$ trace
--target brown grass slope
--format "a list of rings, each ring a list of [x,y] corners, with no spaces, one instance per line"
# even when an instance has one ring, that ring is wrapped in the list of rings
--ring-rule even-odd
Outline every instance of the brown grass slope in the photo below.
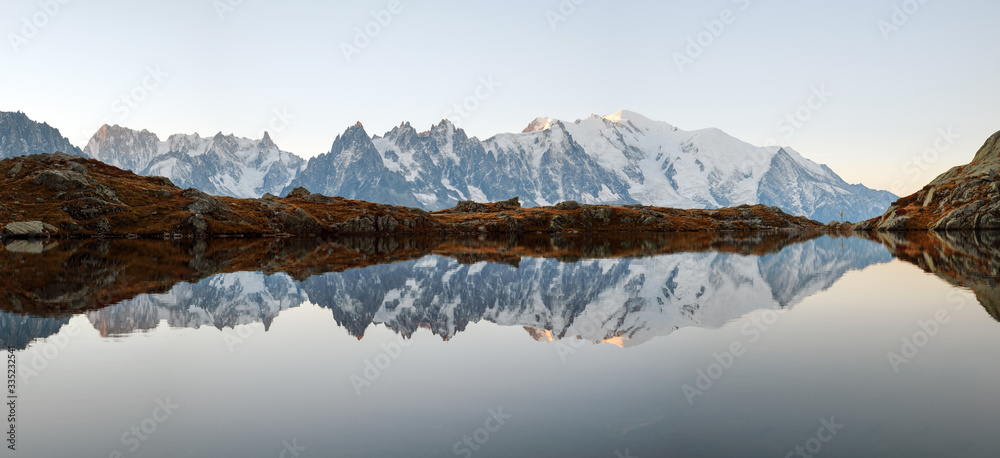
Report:
[[[566,202],[553,207],[523,209],[517,199],[492,204],[460,203],[456,208],[431,214],[422,210],[323,196],[298,188],[284,198],[241,199],[209,196],[195,189],[181,190],[165,178],[143,177],[93,160],[58,153],[22,157],[0,161],[0,223],[10,229],[9,223],[36,221],[48,224],[47,237],[134,237],[199,238],[220,237],[311,236],[357,234],[523,233],[643,231],[748,231],[786,229],[822,229],[823,225],[809,219],[786,214],[776,207],[748,206],[716,210],[684,210],[636,206],[592,206]]]

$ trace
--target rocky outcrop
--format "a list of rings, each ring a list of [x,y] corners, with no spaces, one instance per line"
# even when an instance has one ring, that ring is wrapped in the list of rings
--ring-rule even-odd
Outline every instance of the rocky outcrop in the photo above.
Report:
[[[938,177],[917,193],[894,202],[883,216],[858,224],[855,229],[885,231],[928,230],[937,231],[978,230],[1000,230],[1000,132],[992,136],[980,150],[970,164],[954,168]]]

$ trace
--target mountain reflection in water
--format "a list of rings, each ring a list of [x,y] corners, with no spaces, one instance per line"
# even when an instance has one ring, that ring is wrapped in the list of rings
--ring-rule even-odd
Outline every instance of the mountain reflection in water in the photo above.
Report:
[[[725,233],[541,236],[498,238],[351,238],[332,240],[291,239],[183,241],[107,240],[11,243],[0,254],[3,290],[0,300],[0,333],[4,345],[22,349],[34,340],[54,335],[74,315],[83,313],[103,336],[122,336],[154,329],[164,320],[172,328],[231,327],[261,322],[267,330],[281,312],[309,302],[329,310],[339,326],[360,339],[372,325],[382,325],[407,338],[422,327],[447,340],[479,321],[526,328],[528,336],[541,341],[576,338],[631,347],[685,327],[716,328],[758,309],[788,308],[829,287],[849,271],[900,258],[977,293],[981,302],[998,320],[996,234],[881,234],[872,241],[861,238],[775,232],[744,234]]]
[[[263,321],[266,329],[280,312],[309,301],[331,310],[338,324],[359,338],[372,323],[382,323],[406,336],[423,326],[448,339],[478,320],[528,327],[534,337],[559,338],[574,336],[600,341],[617,338],[634,343],[686,326],[717,326],[756,308],[790,306],[799,298],[829,286],[847,270],[889,260],[888,252],[869,242],[853,239],[848,250],[839,250],[840,241],[825,238],[794,245],[810,236],[771,233],[748,236],[713,234],[599,237],[467,238],[439,242],[428,239],[254,240],[220,240],[193,242],[107,240],[20,244],[2,254],[5,287],[0,321],[6,343],[20,348],[58,331],[72,313],[86,312],[97,329],[107,335],[123,335],[155,328],[162,319],[173,327],[230,327]],[[779,271],[799,263],[803,266],[784,272]]]

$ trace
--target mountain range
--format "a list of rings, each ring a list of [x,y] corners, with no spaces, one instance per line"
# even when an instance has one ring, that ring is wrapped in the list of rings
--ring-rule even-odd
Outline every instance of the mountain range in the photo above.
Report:
[[[209,194],[245,198],[256,198],[268,193],[279,194],[302,170],[306,162],[296,155],[280,150],[266,132],[261,140],[252,140],[219,133],[212,137],[202,137],[198,135],[172,135],[164,141],[146,130],[136,131],[118,126],[104,125],[91,139],[83,150],[84,155],[111,165],[146,176],[164,176],[182,188],[195,188]]]
[[[6,114],[0,123],[2,157],[57,150],[85,156],[143,175],[165,177],[182,187],[193,187],[210,194],[248,198],[271,194],[284,195],[298,187],[326,195],[433,210],[449,208],[461,201],[499,201],[519,196],[525,206],[545,206],[568,200],[589,204],[638,204],[690,209],[730,207],[745,204],[763,204],[821,221],[869,219],[882,213],[897,196],[846,182],[826,166],[810,161],[789,147],[755,147],[716,129],[686,131],[624,110],[609,116],[593,116],[570,123],[545,117],[534,120],[521,133],[503,133],[482,141],[445,120],[422,133],[406,122],[382,135],[370,136],[361,123],[350,127],[334,141],[330,151],[307,161],[276,146],[267,133],[258,140],[226,136],[172,135],[162,142],[156,134],[115,126],[102,126],[81,152],[49,126],[34,124],[22,114]]]
[[[758,203],[778,207],[787,212],[825,222],[837,220],[861,220],[880,214],[897,196],[846,182],[827,167],[808,160],[789,147],[755,147],[714,128],[689,132],[624,110],[611,116],[594,116],[570,123],[547,118],[535,119],[520,133],[501,134],[483,141],[469,136],[446,120],[421,133],[406,122],[382,136],[370,137],[359,122],[336,139],[330,152],[311,159],[303,172],[285,190],[302,186],[314,192],[434,210],[448,208],[463,200],[496,201],[518,196],[526,206],[546,206],[569,200],[590,204],[638,204],[680,208],[716,208]]]

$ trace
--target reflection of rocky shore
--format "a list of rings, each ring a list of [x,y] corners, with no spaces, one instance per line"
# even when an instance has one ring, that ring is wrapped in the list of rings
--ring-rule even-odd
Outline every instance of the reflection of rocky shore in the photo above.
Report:
[[[239,272],[285,273],[298,280],[325,273],[419,258],[431,254],[451,257],[465,263],[488,261],[516,265],[521,257],[555,258],[568,261],[585,258],[648,256],[685,251],[713,251],[747,253],[765,253],[779,250],[784,246],[818,237],[818,233],[786,232],[718,233],[615,235],[554,235],[441,238],[375,238],[349,237],[330,240],[293,238],[283,239],[215,239],[206,241],[104,240],[73,240],[41,243],[33,242],[45,251],[24,249],[22,240],[3,247],[0,252],[0,310],[39,315],[66,314],[98,309],[144,294],[164,293],[180,282],[196,283],[215,274]]]
[[[975,293],[980,303],[995,318],[1000,322],[1000,231],[984,231],[982,232],[925,232],[879,233],[871,235],[883,243],[893,255],[902,260],[915,264],[928,272],[932,273],[954,285],[969,288]]]
[[[7,291],[5,299],[13,311],[64,317],[66,312],[84,312],[102,335],[122,335],[154,329],[162,321],[173,327],[229,327],[261,322],[267,328],[279,313],[308,301],[330,310],[338,324],[360,338],[372,324],[382,324],[407,337],[423,327],[445,338],[451,338],[471,324],[484,320],[502,325],[526,327],[541,340],[575,337],[632,346],[685,326],[716,327],[756,309],[788,307],[831,285],[846,272],[891,259],[882,246],[859,239],[820,238],[777,232],[752,234],[657,234],[638,237],[548,236],[521,238],[470,238],[435,241],[419,239],[343,239],[332,241],[292,239],[187,243],[136,241],[93,241],[73,245],[65,243],[34,259],[8,254],[8,263],[36,261],[39,268],[52,251],[59,255],[46,275],[63,280],[60,286],[39,287],[28,279],[16,282],[24,287]],[[9,322],[20,333],[25,327]],[[50,334],[39,328],[38,338]]]
[[[86,314],[95,327],[105,335],[122,335],[152,329],[165,320],[171,327],[229,327],[263,321],[266,327],[280,312],[308,300],[331,311],[336,322],[354,336],[362,337],[371,325],[382,324],[406,337],[423,327],[448,340],[479,320],[526,328],[538,340],[577,338],[632,347],[685,326],[717,327],[757,309],[782,309],[832,285],[845,272],[892,259],[881,245],[858,239],[820,238],[790,245],[786,234],[761,235],[749,239],[687,234],[669,240],[560,238],[485,240],[476,238],[443,242],[429,251],[443,254],[297,278],[283,273],[234,272],[218,274],[194,283],[180,283],[165,293],[145,294]],[[379,251],[399,251],[413,241],[351,240],[337,242],[373,256]],[[317,248],[282,252],[303,263]],[[503,262],[479,262],[491,257]]]

